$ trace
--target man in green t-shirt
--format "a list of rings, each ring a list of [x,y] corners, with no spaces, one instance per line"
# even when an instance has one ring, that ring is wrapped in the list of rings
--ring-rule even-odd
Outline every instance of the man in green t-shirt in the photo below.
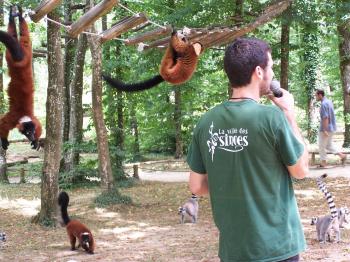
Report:
[[[291,176],[300,180],[305,177],[308,171],[308,154],[295,119],[293,95],[282,89],[283,96],[279,98],[271,96],[270,84],[273,77],[271,50],[268,44],[262,40],[251,38],[241,38],[232,43],[226,50],[224,60],[224,68],[233,91],[231,98],[204,114],[195,128],[191,145],[188,152],[187,161],[191,169],[189,185],[193,194],[202,195],[209,193],[211,201],[214,220],[220,232],[219,247],[219,256],[222,262],[241,261],[299,261],[299,253],[305,250],[306,245],[292,184]],[[260,97],[267,95],[275,105],[267,105],[259,104]]]

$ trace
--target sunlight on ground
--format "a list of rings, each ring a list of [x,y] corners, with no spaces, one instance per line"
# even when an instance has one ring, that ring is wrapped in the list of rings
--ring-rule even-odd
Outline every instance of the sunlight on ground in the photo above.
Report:
[[[32,200],[27,200],[22,198],[11,200],[7,198],[4,198],[0,197],[0,208],[5,209],[10,209],[15,212],[22,215],[30,217],[36,215],[39,211],[41,201],[39,198],[35,198]]]
[[[105,211],[107,210],[103,208],[95,208],[95,210],[99,217],[106,218],[120,218],[120,215],[118,213],[114,212]]]
[[[143,223],[139,223],[138,225],[134,225],[126,227],[116,227],[108,229],[100,229],[100,231],[104,234],[108,234],[112,233],[113,234],[117,234],[117,237],[122,240],[131,239],[136,239],[141,238],[146,236],[146,234],[159,232],[162,231],[166,231],[171,229],[171,227],[167,227],[149,226],[148,225]]]
[[[311,199],[316,198],[314,197],[318,195],[318,192],[316,192],[313,190],[295,190],[295,194],[298,196],[303,198],[304,199]]]

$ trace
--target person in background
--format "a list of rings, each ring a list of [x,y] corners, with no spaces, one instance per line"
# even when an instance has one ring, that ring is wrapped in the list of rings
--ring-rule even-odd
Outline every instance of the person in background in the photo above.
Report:
[[[320,124],[318,141],[319,143],[319,152],[321,161],[319,167],[324,168],[327,164],[327,154],[326,150],[330,151],[330,152],[339,156],[342,164],[344,165],[347,157],[346,154],[341,153],[333,144],[333,136],[336,130],[336,121],[333,104],[331,100],[327,99],[323,90],[317,89],[315,95],[317,101],[321,101],[320,114]]]
[[[302,179],[308,174],[308,153],[296,121],[294,109],[294,97],[285,89],[281,98],[271,97],[270,84],[273,77],[273,62],[269,45],[262,40],[251,38],[240,38],[227,47],[224,58],[224,68],[234,93],[228,101],[224,101],[204,114],[194,129],[192,141],[186,158],[190,168],[189,186],[192,193],[202,196],[209,193],[214,221],[220,232],[219,245],[219,256],[222,262],[237,261],[299,261],[299,254],[305,250],[306,244],[291,178]],[[275,105],[264,105],[259,103],[260,98],[267,94]]]

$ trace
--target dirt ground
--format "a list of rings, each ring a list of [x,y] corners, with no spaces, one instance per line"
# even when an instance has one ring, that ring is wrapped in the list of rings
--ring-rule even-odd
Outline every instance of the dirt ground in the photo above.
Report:
[[[64,227],[46,228],[30,223],[30,218],[40,209],[40,186],[36,184],[13,184],[0,186],[0,231],[5,231],[9,240],[0,248],[0,261],[146,261],[204,261],[217,262],[218,234],[211,217],[210,204],[208,198],[201,198],[198,224],[180,224],[177,212],[178,207],[189,195],[187,184],[183,183],[140,182],[137,186],[122,190],[123,194],[131,196],[134,201],[134,205],[116,205],[108,209],[96,208],[93,204],[93,199],[99,192],[98,188],[82,189],[71,191],[67,191],[70,195],[71,201],[69,211],[69,215],[80,220],[90,227],[96,240],[96,253],[92,255],[85,254],[82,250],[70,251],[68,239]],[[310,225],[310,217],[326,214],[328,210],[322,194],[317,188],[315,179],[311,178],[294,183],[302,220],[308,245],[308,250],[302,254],[302,261],[350,261],[350,228],[342,229],[342,243],[335,243],[319,244],[316,238],[315,228]],[[349,189],[350,182],[349,178],[327,178],[327,185],[333,194],[338,206],[350,206]]]

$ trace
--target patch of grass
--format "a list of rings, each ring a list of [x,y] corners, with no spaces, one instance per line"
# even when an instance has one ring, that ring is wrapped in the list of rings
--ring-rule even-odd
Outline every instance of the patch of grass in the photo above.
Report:
[[[95,202],[98,207],[105,207],[116,204],[125,204],[127,205],[132,204],[132,199],[128,196],[123,195],[118,192],[117,190],[114,190],[110,192],[104,192],[95,198]]]
[[[131,177],[130,178],[124,179],[120,181],[117,181],[116,186],[118,188],[129,188],[135,186],[139,181],[138,179]]]

